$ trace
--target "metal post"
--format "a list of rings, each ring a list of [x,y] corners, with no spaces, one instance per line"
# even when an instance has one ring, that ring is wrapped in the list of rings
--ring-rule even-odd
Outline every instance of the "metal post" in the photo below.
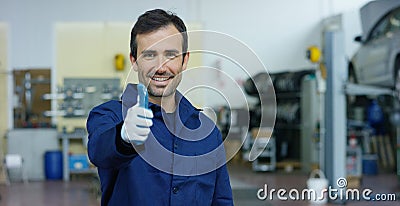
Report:
[[[346,107],[345,94],[343,90],[343,86],[347,79],[346,63],[345,59],[344,42],[344,36],[343,31],[337,30],[339,31],[327,31],[324,35],[324,58],[327,70],[327,82],[325,105],[325,120],[326,134],[324,143],[325,155],[324,169],[330,185],[333,189],[338,189],[338,193],[339,197],[335,200],[332,200],[332,202],[341,204],[345,202],[345,198],[341,199],[339,194],[346,194],[343,192],[346,188],[338,187],[337,181],[341,178],[346,178],[346,139]]]
[[[67,135],[66,136],[65,132],[64,130],[62,136],[61,134],[62,139],[63,157],[63,180],[66,182],[68,182],[70,178],[69,163],[69,154],[68,156],[69,150],[69,139]]]

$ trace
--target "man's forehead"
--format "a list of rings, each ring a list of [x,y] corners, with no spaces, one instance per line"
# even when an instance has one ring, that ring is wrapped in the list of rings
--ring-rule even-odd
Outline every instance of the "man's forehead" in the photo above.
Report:
[[[176,47],[181,47],[183,42],[183,39],[182,34],[172,25],[168,25],[170,26],[163,27],[149,33],[142,34],[138,34],[136,38],[137,43],[139,48],[140,47],[142,50],[146,48],[148,49],[151,48],[157,49],[155,48]]]
[[[138,43],[138,52],[141,53],[146,52],[144,51],[162,52],[171,51],[175,51],[182,52],[182,41],[160,41],[162,42],[158,42],[155,44],[150,45],[148,44],[142,44]]]

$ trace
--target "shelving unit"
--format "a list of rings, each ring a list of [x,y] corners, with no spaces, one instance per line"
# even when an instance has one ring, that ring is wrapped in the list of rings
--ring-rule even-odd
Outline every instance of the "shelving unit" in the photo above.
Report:
[[[28,69],[26,70],[14,70],[13,75],[15,102],[13,108],[14,124],[13,128],[51,128],[51,118],[42,115],[43,112],[50,109],[51,105],[49,101],[44,101],[41,97],[44,93],[49,93],[51,89],[51,83],[50,79],[51,75],[51,69]]]
[[[277,110],[277,115],[274,130],[274,134],[276,142],[277,152],[277,165],[282,165],[282,163],[288,162],[292,165],[301,165],[302,170],[306,172],[311,171],[313,164],[318,163],[318,143],[314,137],[316,132],[318,117],[318,111],[317,88],[315,74],[315,70],[303,70],[295,72],[286,72],[271,74],[271,79],[273,79],[276,94]]]
[[[63,163],[63,177],[64,181],[69,181],[71,174],[93,174],[97,173],[96,168],[87,167],[89,160],[85,161],[82,166],[79,161],[84,161],[82,156],[87,156],[87,150],[79,148],[79,150],[74,152],[73,156],[70,155],[71,145],[75,146],[77,141],[85,147],[87,138],[87,134],[84,123],[91,109],[95,106],[112,99],[118,100],[121,96],[120,79],[116,78],[64,78],[63,87],[59,87],[57,93],[50,93],[42,95],[43,100],[54,101],[58,104],[56,110],[49,110],[44,112],[44,115],[50,117],[58,117],[58,124],[65,128],[75,128],[74,132],[68,132],[64,128],[62,133],[60,133],[58,138],[62,141]],[[73,169],[70,164],[71,159],[78,162],[76,163],[83,168]],[[76,158],[79,157],[79,159],[72,159],[72,157]]]
[[[69,181],[70,179],[70,175],[73,174],[95,174],[97,173],[97,169],[88,167],[87,169],[71,170],[70,167],[69,148],[71,139],[72,140],[81,140],[82,144],[86,144],[85,140],[87,136],[87,134],[85,130],[77,129],[79,130],[76,130],[72,133],[67,133],[63,132],[59,137],[62,141],[63,161],[63,180],[65,181]]]
[[[259,100],[253,107],[250,112],[250,129],[259,127],[263,111],[266,114],[276,113],[276,117],[273,134],[275,140],[276,154],[276,167],[286,166],[296,168],[301,167],[303,171],[308,172],[319,162],[318,157],[319,144],[318,133],[318,116],[321,108],[318,103],[317,82],[315,69],[310,69],[306,70],[300,70],[293,72],[283,72],[271,74],[265,72],[259,73],[248,79],[243,85],[247,94],[259,99],[263,97],[263,106]],[[272,88],[269,80],[272,81],[275,96],[266,95]],[[276,110],[267,103],[269,101],[276,101]],[[246,153],[249,148],[242,148]]]

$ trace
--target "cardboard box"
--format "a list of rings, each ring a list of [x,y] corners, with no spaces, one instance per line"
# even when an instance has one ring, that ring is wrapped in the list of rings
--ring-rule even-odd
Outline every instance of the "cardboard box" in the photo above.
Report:
[[[350,189],[359,189],[361,185],[361,181],[362,177],[360,176],[350,176],[350,175],[346,177],[347,181],[347,188]]]
[[[252,137],[253,139],[258,138],[268,138],[272,137],[272,134],[273,130],[274,129],[270,128],[264,127],[266,128],[253,128],[251,131]]]

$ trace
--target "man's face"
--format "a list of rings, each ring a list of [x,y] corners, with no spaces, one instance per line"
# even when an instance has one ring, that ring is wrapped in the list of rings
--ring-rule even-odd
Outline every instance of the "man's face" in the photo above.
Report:
[[[181,72],[186,69],[188,58],[187,54],[183,62],[182,50],[183,38],[180,32],[171,24],[150,33],[144,34],[139,34],[136,36],[137,46],[137,61],[131,56],[131,61],[133,65],[133,69],[137,71],[138,73],[139,82],[147,86],[149,95],[151,97],[166,97],[175,94],[176,89],[181,80]]]

